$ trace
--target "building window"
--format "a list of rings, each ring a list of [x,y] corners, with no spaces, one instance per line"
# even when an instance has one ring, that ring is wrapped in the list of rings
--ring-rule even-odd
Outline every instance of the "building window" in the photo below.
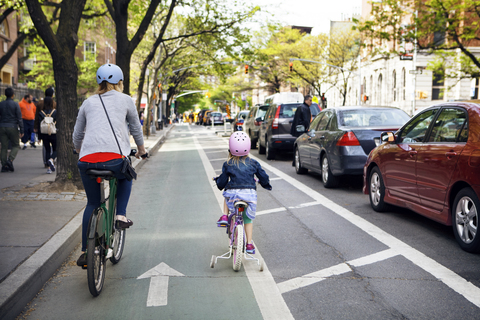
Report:
[[[402,70],[401,78],[402,76],[401,83],[401,98],[404,102],[406,99],[405,100],[406,88],[406,71],[404,67]]]
[[[392,77],[393,77],[392,81],[393,97],[393,101],[396,101],[397,99],[397,93],[396,76],[396,72],[394,69],[393,73]]]
[[[471,97],[471,99],[476,99],[480,98],[478,94],[479,94],[479,82],[480,78],[474,78],[476,79],[472,79]]]
[[[443,70],[439,70],[441,71],[433,72],[432,79],[432,100],[442,100],[444,99],[445,87],[444,88],[445,83],[444,74]]]
[[[382,93],[383,77],[381,73],[378,78],[377,89],[377,104],[380,105],[382,104]]]
[[[1,22],[3,23],[0,23],[0,34],[5,35],[3,36],[9,37],[9,31],[7,21],[6,19]]]
[[[85,61],[93,56],[96,62],[96,43],[94,42],[85,42],[84,45],[84,61]]]

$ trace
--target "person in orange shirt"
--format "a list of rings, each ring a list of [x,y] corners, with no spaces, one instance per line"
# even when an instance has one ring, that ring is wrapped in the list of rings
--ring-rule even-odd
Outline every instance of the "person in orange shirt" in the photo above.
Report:
[[[36,111],[36,107],[32,100],[32,96],[28,94],[19,102],[19,104],[22,116],[24,127],[24,134],[22,138],[22,142],[24,143],[23,151],[27,148],[27,141],[30,140],[31,147],[36,148],[35,141],[31,139],[34,131],[34,123]]]

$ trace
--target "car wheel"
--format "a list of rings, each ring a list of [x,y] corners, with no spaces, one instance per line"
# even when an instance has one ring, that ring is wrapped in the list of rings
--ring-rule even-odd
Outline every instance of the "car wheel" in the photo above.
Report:
[[[324,154],[321,161],[321,171],[322,181],[325,188],[330,188],[334,187],[338,185],[338,178],[333,175],[330,168],[327,156],[328,155]]]
[[[388,209],[388,205],[384,201],[385,192],[385,188],[382,176],[378,167],[374,167],[371,171],[368,182],[369,184],[369,197],[371,206],[375,211],[379,212],[383,212]]]
[[[480,202],[475,192],[470,188],[468,187],[461,190],[456,196],[452,208],[452,225],[455,237],[461,248],[466,251],[472,253],[476,253],[480,252],[480,235],[478,234],[479,220],[479,215],[478,211],[480,208]]]
[[[255,149],[257,144],[257,140],[253,139],[252,136],[251,131],[249,131],[249,134],[248,134],[251,140],[251,149]]]
[[[265,154],[266,152],[266,151],[265,147],[262,146],[260,140],[258,140],[258,146],[259,154]]]
[[[275,154],[273,149],[271,148],[271,144],[267,139],[266,144],[266,159],[269,160],[273,160],[275,158]]]
[[[304,174],[308,172],[308,169],[302,167],[298,147],[295,150],[295,169],[297,174]]]

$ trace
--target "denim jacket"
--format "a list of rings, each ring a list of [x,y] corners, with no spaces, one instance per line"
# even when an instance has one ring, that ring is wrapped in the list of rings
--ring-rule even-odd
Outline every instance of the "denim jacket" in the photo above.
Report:
[[[224,189],[256,189],[256,185],[254,176],[257,176],[262,187],[271,191],[272,188],[269,182],[269,177],[262,168],[260,164],[255,160],[247,157],[244,164],[240,161],[237,167],[232,160],[224,162],[222,169],[222,173],[216,180],[217,187],[221,190]]]

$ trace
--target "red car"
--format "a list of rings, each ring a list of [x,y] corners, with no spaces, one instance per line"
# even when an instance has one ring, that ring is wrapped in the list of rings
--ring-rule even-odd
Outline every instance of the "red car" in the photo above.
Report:
[[[385,131],[381,136],[383,144],[371,151],[364,167],[364,193],[369,195],[371,206],[376,211],[385,211],[389,204],[410,209],[429,218],[446,225],[452,225],[455,236],[461,248],[468,252],[480,252],[479,216],[480,204],[479,198],[480,190],[480,101],[460,102],[439,104],[428,108],[417,114],[395,133]]]

